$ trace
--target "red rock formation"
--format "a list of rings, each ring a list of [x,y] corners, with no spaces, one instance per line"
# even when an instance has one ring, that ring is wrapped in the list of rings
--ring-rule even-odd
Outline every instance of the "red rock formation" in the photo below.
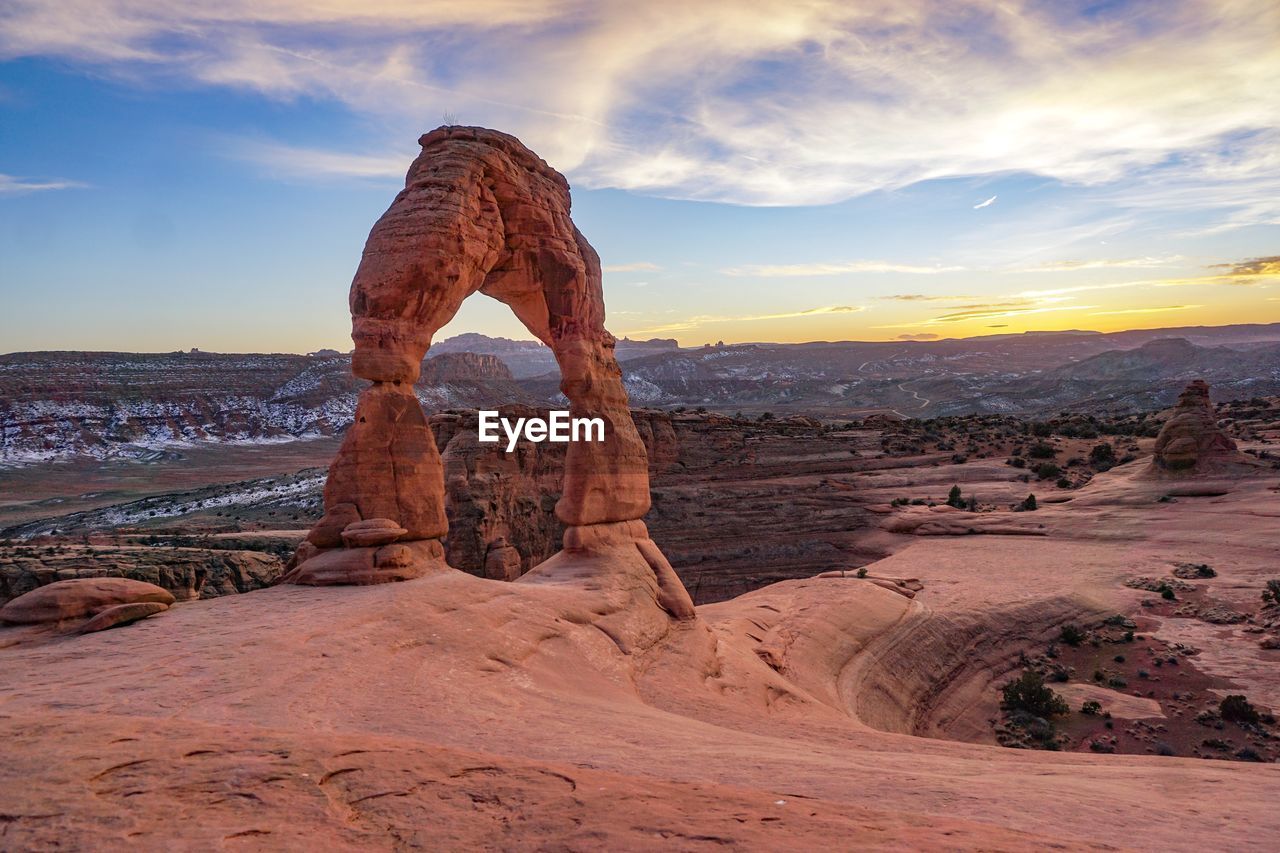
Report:
[[[1195,380],[1189,384],[1180,396],[1171,416],[1160,430],[1155,443],[1151,469],[1153,473],[1194,473],[1250,464],[1250,460],[1238,451],[1235,442],[1218,427],[1216,413],[1210,398],[1208,384],[1202,380]]]
[[[175,601],[173,594],[153,584],[124,578],[87,578],[60,581],[40,587],[16,598],[0,608],[0,622],[15,624],[32,624],[62,621],[92,615],[117,605],[136,603],[154,602],[168,606]]]
[[[99,612],[83,624],[77,631],[82,634],[92,633],[132,623],[167,610],[169,605],[156,601],[148,601],[114,605]]]
[[[551,348],[561,369],[561,387],[574,417],[600,417],[606,425],[604,442],[573,442],[567,447],[563,490],[555,509],[558,520],[571,528],[604,525],[631,532],[650,545],[643,527],[617,526],[641,518],[649,510],[648,463],[644,447],[632,421],[614,352],[615,339],[605,328],[599,256],[571,222],[568,182],[512,136],[480,128],[443,127],[421,137],[422,152],[409,169],[404,189],[372,229],[351,288],[353,373],[375,383],[362,393],[355,419],[333,464],[325,490],[325,517],[314,527],[289,579],[301,583],[370,583],[416,576],[445,566],[442,548],[415,551],[407,566],[379,562],[390,543],[377,552],[346,535],[353,523],[378,517],[404,529],[402,542],[437,542],[446,533],[445,494],[440,457],[412,387],[435,333],[452,318],[464,300],[478,290],[507,304],[535,337]]]

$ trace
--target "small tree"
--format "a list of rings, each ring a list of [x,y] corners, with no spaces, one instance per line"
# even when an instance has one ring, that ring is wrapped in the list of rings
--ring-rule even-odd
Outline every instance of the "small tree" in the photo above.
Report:
[[[946,503],[950,506],[958,508],[964,508],[964,503],[961,488],[957,485],[953,485],[948,495]]]
[[[1024,511],[1036,511],[1038,508],[1037,500],[1034,494],[1030,494],[1021,502],[1021,509]]]
[[[1109,443],[1103,443],[1093,447],[1090,453],[1090,461],[1093,466],[1101,470],[1106,470],[1112,467],[1116,464],[1116,457],[1114,447]]]
[[[1220,714],[1224,720],[1233,722],[1254,723],[1259,721],[1260,715],[1256,708],[1242,694],[1233,694],[1225,697],[1220,704]]]
[[[1005,684],[1002,688],[1002,707],[1008,711],[1023,711],[1047,719],[1053,716],[1067,714],[1070,708],[1061,696],[1045,685],[1043,677],[1038,672],[1028,669],[1019,678]]]
[[[1081,645],[1085,638],[1085,633],[1079,626],[1072,623],[1062,626],[1060,634],[1060,641],[1068,646],[1077,647]]]

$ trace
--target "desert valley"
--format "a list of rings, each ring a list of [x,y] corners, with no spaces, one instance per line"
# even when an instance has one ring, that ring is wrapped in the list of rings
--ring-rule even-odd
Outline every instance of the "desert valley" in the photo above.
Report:
[[[486,128],[442,127],[424,136],[403,190],[374,227],[352,286],[353,353],[255,355],[28,352],[0,356],[0,719],[7,755],[0,767],[0,839],[6,849],[817,849],[1274,849],[1280,833],[1280,356],[1280,324],[1005,335],[932,341],[680,346],[670,339],[617,340],[607,331],[600,258],[570,219],[568,182],[515,138]],[[480,442],[478,409],[525,418],[561,408],[605,422],[603,442]],[[508,305],[538,343],[472,335],[432,341],[463,300],[479,291]]]

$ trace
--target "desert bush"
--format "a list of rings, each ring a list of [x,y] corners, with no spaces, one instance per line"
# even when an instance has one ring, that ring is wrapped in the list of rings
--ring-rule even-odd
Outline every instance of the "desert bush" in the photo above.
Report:
[[[1036,442],[1029,447],[1027,454],[1031,459],[1049,459],[1053,458],[1057,455],[1058,451],[1053,445],[1045,442]]]
[[[1114,447],[1109,443],[1103,443],[1093,447],[1090,452],[1089,460],[1092,465],[1102,470],[1106,470],[1115,465],[1117,460]]]
[[[1078,647],[1085,639],[1085,633],[1077,624],[1070,623],[1062,626],[1059,639],[1064,644],[1074,647]]]
[[[1227,721],[1241,723],[1255,723],[1259,721],[1260,715],[1256,708],[1242,694],[1232,694],[1225,697],[1220,703],[1219,712],[1222,718]]]
[[[1090,716],[1096,716],[1101,714],[1102,708],[1100,702],[1093,700],[1085,700],[1081,707],[1081,713]]]
[[[1020,677],[1005,684],[1002,688],[1002,708],[1011,712],[1021,711],[1044,719],[1068,713],[1070,709],[1060,695],[1045,685],[1043,676],[1034,670],[1029,669],[1023,671]]]
[[[1061,473],[1061,469],[1056,464],[1050,463],[1043,463],[1035,467],[1035,474],[1041,481],[1058,477]]]
[[[948,495],[946,503],[950,506],[957,508],[964,508],[964,502],[961,490],[958,485],[953,485]]]
[[[1021,502],[1020,507],[1022,511],[1036,511],[1038,508],[1037,500],[1034,494],[1028,494],[1028,496]]]

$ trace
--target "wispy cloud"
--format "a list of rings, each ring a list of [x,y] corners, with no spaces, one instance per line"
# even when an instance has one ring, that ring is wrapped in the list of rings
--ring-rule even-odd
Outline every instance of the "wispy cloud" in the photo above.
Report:
[[[896,339],[903,341],[924,341],[937,340],[940,336],[935,333],[905,333],[897,336]]]
[[[1172,267],[1184,259],[1180,256],[1150,257],[1115,259],[1062,260],[1030,266],[1012,268],[1005,271],[1018,273],[1033,272],[1069,272],[1085,270],[1107,269]]]
[[[1220,269],[1226,271],[1216,277],[1231,278],[1255,278],[1280,277],[1280,255],[1273,256],[1261,257],[1235,263],[1210,265],[1210,269]]]
[[[880,296],[875,298],[886,300],[909,302],[950,302],[975,299],[979,297],[968,295],[942,295],[911,293],[909,294],[896,294]]]
[[[713,324],[751,322],[814,317],[837,314],[850,314],[865,311],[865,306],[834,305],[796,311],[764,314],[728,316],[702,315],[646,329],[627,330],[627,335],[656,334],[690,330]]]
[[[44,180],[22,178],[0,173],[0,195],[17,195],[49,191],[84,188],[89,185],[80,182],[62,179]]]
[[[233,156],[256,164],[273,175],[314,180],[318,177],[397,180],[402,182],[414,152],[403,152],[372,155],[302,147],[256,141],[239,140],[228,143],[228,150]]]
[[[733,276],[774,278],[779,277],[808,277],[827,276],[852,273],[893,273],[925,275],[961,271],[965,268],[956,266],[932,266],[871,260],[830,263],[809,263],[778,265],[747,265],[722,269],[723,274]]]
[[[985,208],[993,204],[997,200],[998,196],[994,195],[973,206],[974,211]]]
[[[621,264],[605,265],[602,272],[611,273],[617,273],[641,271],[656,271],[661,269],[660,265],[650,262],[635,262]]]
[[[1002,308],[996,305],[990,306],[977,306],[963,310],[950,312],[916,323],[900,324],[896,327],[972,322],[1040,314],[1051,312],[1085,310],[1100,307],[1095,305],[1044,305],[1028,307],[1018,307]],[[893,328],[896,326],[889,326],[884,328]]]
[[[1003,0],[911,3],[771,0],[690,2],[455,0],[369,4],[354,0],[188,3],[177,0],[18,0],[0,13],[0,58],[51,56],[122,77],[137,74],[257,92],[272,98],[316,97],[338,101],[389,135],[357,153],[375,159],[423,129],[424,117],[453,112],[464,122],[508,128],[583,186],[622,188],[675,197],[764,205],[825,203],[934,178],[1028,172],[1107,191],[1108,204],[1132,210],[1208,210],[1220,227],[1280,221],[1276,135],[1280,104],[1273,94],[1280,58],[1274,46],[1280,11],[1274,0],[1171,0],[1158,8],[1106,3],[1074,15],[1061,4]],[[356,164],[359,175],[377,166]]]
[[[1090,316],[1126,315],[1131,314],[1139,314],[1158,313],[1196,309],[1204,307],[1203,305],[1173,305],[1168,306],[1137,308],[1091,312]]]

